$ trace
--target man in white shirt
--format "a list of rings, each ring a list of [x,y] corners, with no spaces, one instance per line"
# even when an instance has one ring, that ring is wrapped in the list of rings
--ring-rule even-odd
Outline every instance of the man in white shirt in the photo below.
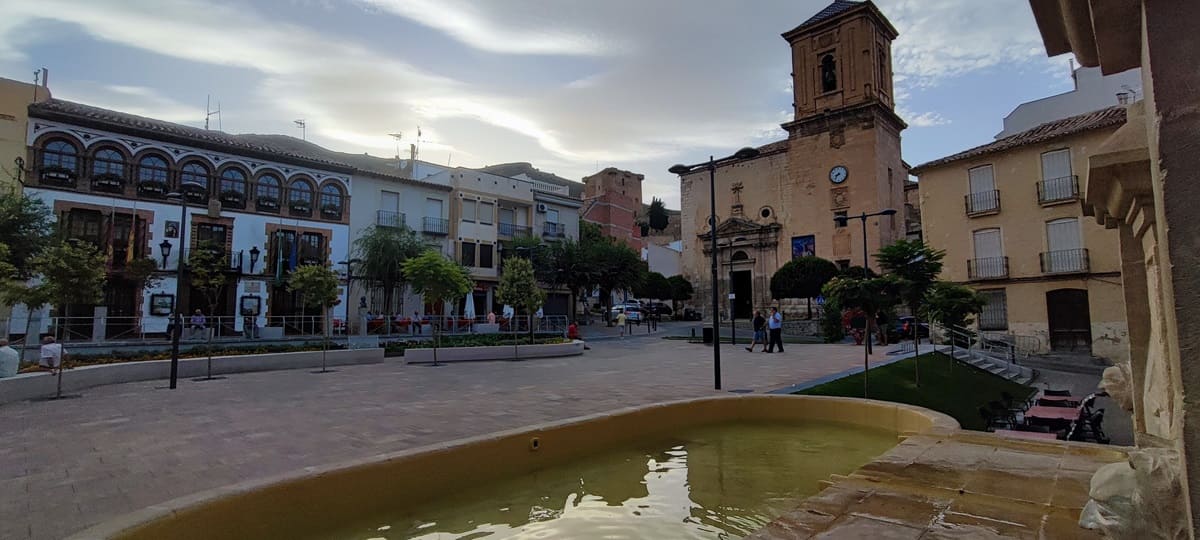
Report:
[[[768,319],[769,341],[768,347],[766,352],[771,353],[778,346],[779,352],[782,353],[784,349],[783,348],[781,332],[782,326],[782,316],[776,307],[771,307],[771,314]]]
[[[52,374],[61,368],[63,358],[67,352],[58,344],[52,336],[47,336],[43,339],[39,357],[39,364],[50,369]]]
[[[18,371],[20,362],[20,354],[10,346],[8,340],[0,338],[0,378],[12,377],[16,375]]]

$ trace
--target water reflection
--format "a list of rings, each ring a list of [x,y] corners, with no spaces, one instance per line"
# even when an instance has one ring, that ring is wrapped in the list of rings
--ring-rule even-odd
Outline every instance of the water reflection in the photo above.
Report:
[[[895,444],[894,435],[833,424],[771,424],[714,425],[687,431],[678,436],[625,447],[439,499],[427,505],[360,522],[326,538],[365,540],[371,538],[435,540],[452,539],[632,538],[725,538],[745,536],[775,518],[801,498],[816,492],[817,481],[835,473],[847,473]]]

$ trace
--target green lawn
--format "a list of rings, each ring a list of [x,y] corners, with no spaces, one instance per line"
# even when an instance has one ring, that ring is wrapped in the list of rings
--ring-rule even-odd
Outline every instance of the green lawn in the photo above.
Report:
[[[948,356],[938,353],[920,355],[921,387],[916,387],[915,379],[914,359],[906,359],[882,367],[872,368],[869,374],[869,398],[904,403],[925,407],[953,416],[966,429],[982,430],[986,427],[977,409],[993,400],[999,401],[1005,391],[1019,398],[1028,395],[1034,389],[1010,381],[961,362],[953,362]],[[855,397],[863,397],[863,375],[859,373],[845,377],[802,391],[797,394]]]

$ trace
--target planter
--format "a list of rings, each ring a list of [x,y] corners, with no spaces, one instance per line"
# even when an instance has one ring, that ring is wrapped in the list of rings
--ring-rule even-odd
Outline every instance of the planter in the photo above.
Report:
[[[221,193],[220,198],[222,204],[240,207],[244,206],[244,195],[235,191],[226,191]]]
[[[321,213],[323,217],[337,219],[341,219],[341,208],[336,206],[326,206],[321,208]]]
[[[275,212],[279,211],[279,203],[277,199],[261,197],[256,200],[256,205],[259,210]]]
[[[166,185],[164,182],[154,181],[139,182],[138,189],[139,195],[150,197],[161,198],[165,197],[166,193]]]
[[[93,178],[91,182],[92,188],[94,190],[110,192],[119,192],[123,190],[123,179],[117,175],[105,174]]]
[[[514,360],[514,355],[521,360],[582,355],[584,351],[584,341],[575,340],[566,343],[529,345],[519,345],[515,347],[511,345],[500,345],[492,346],[437,348],[437,358],[439,363],[446,362],[502,360]],[[409,348],[404,351],[405,363],[411,364],[433,363],[433,348]]]
[[[290,203],[289,206],[289,210],[294,214],[311,215],[311,206],[307,204]]]
[[[77,174],[72,170],[62,167],[53,166],[55,167],[46,167],[41,170],[41,182],[45,184],[62,186],[67,187],[75,187]]]

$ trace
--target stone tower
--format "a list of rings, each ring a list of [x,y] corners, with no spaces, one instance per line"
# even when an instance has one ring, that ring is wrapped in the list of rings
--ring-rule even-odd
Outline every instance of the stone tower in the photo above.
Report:
[[[585,185],[583,197],[584,204],[581,213],[581,219],[599,225],[603,234],[621,241],[637,251],[643,247],[640,229],[636,223],[642,210],[642,183],[644,175],[609,167],[583,179]]]
[[[852,221],[842,228],[833,219],[844,212],[850,216],[892,208],[899,211],[896,216],[872,218],[867,222],[868,265],[879,248],[904,237],[904,188],[908,168],[901,159],[900,132],[907,126],[894,111],[891,44],[898,33],[873,3],[838,0],[783,36],[791,46],[794,99],[794,120],[783,125],[789,135],[788,176],[794,187],[783,194],[791,215],[818,217],[805,225],[817,239],[815,255],[853,265],[863,265],[861,223]]]

